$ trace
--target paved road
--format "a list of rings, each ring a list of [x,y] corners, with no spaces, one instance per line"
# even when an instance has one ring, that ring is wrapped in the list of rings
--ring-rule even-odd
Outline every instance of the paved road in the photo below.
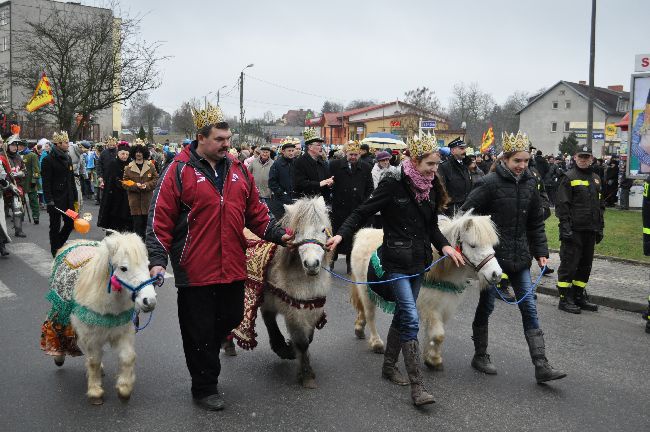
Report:
[[[474,372],[469,365],[472,353],[471,318],[478,293],[470,292],[447,329],[444,372],[425,372],[426,380],[438,403],[422,410],[412,408],[408,389],[396,387],[379,378],[382,358],[369,350],[365,341],[356,340],[353,333],[354,315],[348,301],[347,286],[334,282],[327,304],[329,324],[315,335],[312,356],[319,386],[318,390],[304,390],[296,383],[294,362],[280,360],[270,351],[264,327],[258,327],[261,342],[256,350],[223,359],[221,387],[229,406],[222,413],[208,413],[192,405],[175,308],[176,293],[171,278],[160,291],[159,304],[151,326],[137,336],[137,383],[131,402],[122,404],[113,390],[116,359],[111,353],[106,357],[106,403],[98,408],[86,403],[83,358],[68,359],[61,369],[38,350],[39,329],[48,305],[43,297],[47,289],[47,218],[42,219],[44,225],[27,227],[28,238],[11,246],[14,256],[0,261],[0,340],[2,367],[0,374],[0,431],[195,431],[240,430],[325,431],[329,430],[418,431],[494,430],[503,431],[650,431],[650,398],[647,391],[650,374],[650,339],[638,314],[603,308],[600,313],[575,316],[557,311],[555,298],[539,295],[539,310],[552,364],[569,372],[566,379],[545,386],[536,385],[517,309],[498,302],[491,325],[491,353],[500,375],[487,377]],[[385,334],[389,316],[379,315],[379,327]],[[94,229],[89,236],[98,238],[102,235]]]

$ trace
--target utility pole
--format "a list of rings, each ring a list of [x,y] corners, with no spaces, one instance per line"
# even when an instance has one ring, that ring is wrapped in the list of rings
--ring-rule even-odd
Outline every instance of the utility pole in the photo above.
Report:
[[[222,86],[222,87],[218,89],[217,94],[217,106],[219,106],[220,102],[220,90],[225,88],[228,86],[226,85]]]
[[[590,50],[589,82],[588,102],[587,133],[587,146],[589,150],[593,152],[592,142],[593,128],[593,115],[594,93],[594,75],[595,53],[595,37],[596,15],[596,0],[592,0],[591,27]]]
[[[244,70],[255,65],[251,63],[241,70],[239,82],[240,88],[240,136],[239,140],[241,145],[242,141],[245,137],[244,113],[243,102],[243,96],[244,74]]]

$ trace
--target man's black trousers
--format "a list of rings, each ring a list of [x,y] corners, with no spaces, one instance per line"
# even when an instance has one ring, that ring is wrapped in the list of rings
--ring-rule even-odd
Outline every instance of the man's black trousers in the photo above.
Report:
[[[592,231],[574,231],[570,241],[562,240],[560,250],[560,255],[561,263],[558,269],[558,286],[562,288],[567,288],[572,285],[578,288],[585,288],[589,279],[592,267],[596,237],[596,232]]]
[[[50,221],[49,230],[49,234],[51,250],[52,255],[54,256],[57,250],[63,246],[68,239],[70,234],[74,228],[74,222],[69,216],[65,216],[55,209],[51,207],[48,207],[48,212]]]
[[[244,281],[239,281],[228,284],[221,284],[197,287],[178,287],[178,314],[186,362],[192,381],[191,391],[194,398],[201,398],[217,393],[217,385],[221,367],[219,357],[222,340],[242,321],[244,309]]]

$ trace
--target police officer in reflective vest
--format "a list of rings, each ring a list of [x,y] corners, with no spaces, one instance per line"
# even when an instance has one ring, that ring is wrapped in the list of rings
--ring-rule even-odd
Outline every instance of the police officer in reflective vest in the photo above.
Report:
[[[575,166],[562,175],[558,188],[555,211],[558,218],[561,244],[560,253],[561,264],[558,270],[558,281],[557,286],[560,296],[559,309],[568,312],[578,314],[583,310],[597,311],[597,305],[590,303],[586,294],[586,287],[591,271],[595,245],[603,239],[605,202],[603,201],[601,179],[591,169],[593,158],[590,148],[583,146],[574,155]]]
[[[644,186],[642,211],[643,223],[643,247],[644,255],[650,256],[650,175],[646,179]],[[650,295],[647,302],[649,302],[648,309],[646,316],[647,321],[646,326],[646,333],[650,333]]]

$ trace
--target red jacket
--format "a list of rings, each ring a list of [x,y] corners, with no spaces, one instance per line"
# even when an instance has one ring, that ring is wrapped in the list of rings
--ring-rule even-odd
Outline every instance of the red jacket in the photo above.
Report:
[[[170,164],[164,172],[154,192],[149,212],[146,243],[151,267],[158,265],[165,267],[169,256],[174,272],[176,286],[200,286],[229,283],[244,280],[246,276],[245,252],[246,242],[243,232],[244,226],[260,237],[279,244],[285,231],[279,227],[265,204],[261,201],[253,177],[238,160],[227,156],[222,195],[219,191],[217,176],[206,160],[199,157],[195,151],[196,143],[187,146]]]

